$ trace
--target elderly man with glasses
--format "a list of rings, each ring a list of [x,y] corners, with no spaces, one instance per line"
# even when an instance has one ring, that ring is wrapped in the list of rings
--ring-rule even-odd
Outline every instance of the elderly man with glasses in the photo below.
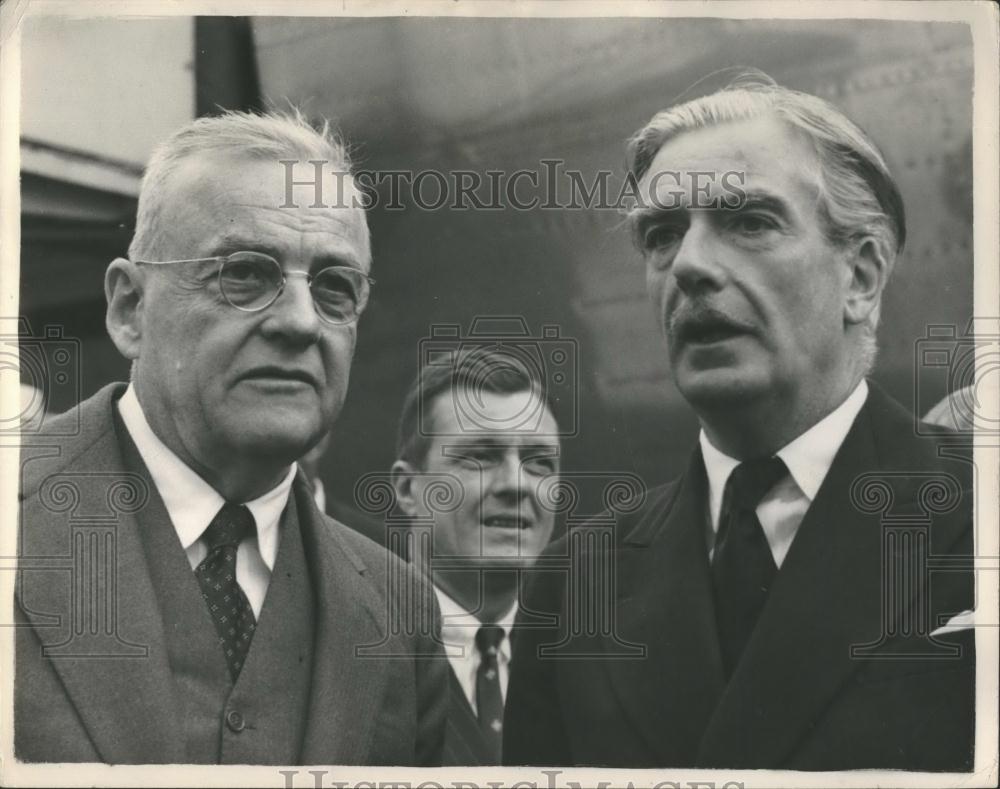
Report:
[[[59,442],[57,454],[25,465],[22,489],[15,695],[15,753],[20,760],[57,762],[279,764],[438,764],[443,739],[447,662],[440,650],[432,599],[408,593],[409,578],[381,548],[318,512],[296,461],[327,433],[346,395],[359,317],[369,298],[371,254],[367,225],[341,143],[296,115],[227,114],[190,123],[155,152],[144,177],[129,259],[115,259],[106,270],[107,329],[118,350],[132,362],[131,382],[107,386],[78,407],[81,430],[48,430]],[[87,575],[94,545],[73,540],[82,514],[112,510],[115,520],[102,569]],[[312,188],[289,194],[284,161],[326,161],[322,185],[329,204],[316,203]],[[67,556],[75,560],[69,576],[36,569],[39,557]],[[71,490],[75,507],[61,507],[55,484]],[[402,616],[421,625],[404,633],[390,623]],[[110,490],[129,490],[123,504]]]

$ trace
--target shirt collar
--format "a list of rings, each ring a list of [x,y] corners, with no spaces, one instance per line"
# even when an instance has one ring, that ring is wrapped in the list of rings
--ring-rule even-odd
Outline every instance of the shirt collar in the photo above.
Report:
[[[866,400],[868,393],[867,383],[863,378],[856,388],[840,406],[815,425],[785,446],[776,453],[784,462],[797,485],[810,502],[814,499],[833,462],[835,457]]]
[[[457,648],[462,648],[465,658],[475,654],[475,636],[480,626],[484,623],[435,585],[434,589],[442,615],[442,638],[446,645],[449,654],[457,653]],[[508,661],[511,657],[510,635],[518,609],[516,600],[509,611],[495,623],[503,629],[505,637],[500,645],[500,652]]]
[[[225,503],[225,499],[163,443],[148,424],[131,383],[118,402],[119,413],[162,499],[182,546],[186,550],[199,539],[211,521]],[[274,489],[251,501],[244,502],[253,515],[256,525],[259,552],[268,569],[273,570],[278,546],[278,523],[287,502],[297,467],[293,464],[284,478]]]
[[[867,397],[868,389],[867,382],[863,379],[840,406],[777,452],[777,456],[784,462],[797,486],[810,502],[814,499],[834,459]],[[725,483],[739,462],[714,447],[702,428],[699,438],[709,485],[710,513],[713,526],[718,523]]]

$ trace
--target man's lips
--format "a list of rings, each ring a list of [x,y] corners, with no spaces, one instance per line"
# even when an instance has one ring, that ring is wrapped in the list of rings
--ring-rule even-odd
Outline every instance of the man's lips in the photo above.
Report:
[[[710,344],[754,333],[754,327],[716,310],[702,308],[675,313],[670,322],[670,337],[683,344]]]
[[[241,375],[239,380],[289,381],[287,382],[298,381],[316,387],[317,383],[316,378],[305,370],[294,368],[288,368],[272,365],[255,368]]]
[[[522,530],[530,528],[532,524],[530,519],[516,513],[507,513],[503,514],[493,514],[483,517],[482,522],[488,528],[495,528],[515,530]]]

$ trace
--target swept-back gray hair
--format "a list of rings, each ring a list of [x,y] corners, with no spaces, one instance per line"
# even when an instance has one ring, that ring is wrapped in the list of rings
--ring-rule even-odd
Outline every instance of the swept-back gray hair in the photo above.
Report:
[[[325,119],[319,126],[312,125],[296,107],[283,112],[255,113],[232,111],[216,116],[199,118],[180,129],[155,149],[146,167],[140,190],[135,231],[128,252],[131,260],[156,258],[159,233],[159,218],[170,195],[169,180],[181,163],[191,157],[215,153],[243,156],[252,159],[285,159],[324,160],[324,172],[350,173],[351,161],[345,146]],[[356,207],[365,242],[365,256],[370,259],[370,243],[366,219],[362,208]]]
[[[819,167],[816,176],[819,192],[818,207],[827,237],[833,244],[842,245],[867,237],[874,240],[891,270],[905,242],[906,230],[902,197],[880,150],[864,131],[830,103],[818,97],[783,87],[761,72],[753,71],[740,75],[722,90],[672,106],[658,113],[628,141],[628,167],[637,181],[647,173],[657,153],[665,143],[683,133],[728,122],[750,120],[767,115],[773,115],[800,132],[815,151]],[[864,350],[866,364],[869,368],[874,361],[876,329],[880,308],[876,307],[869,321]]]

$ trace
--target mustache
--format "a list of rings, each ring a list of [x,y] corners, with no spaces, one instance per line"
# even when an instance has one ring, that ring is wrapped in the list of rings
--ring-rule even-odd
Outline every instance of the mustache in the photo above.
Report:
[[[688,302],[675,309],[669,319],[667,326],[668,339],[683,342],[688,341],[707,332],[753,333],[756,329],[753,325],[735,318],[719,309],[703,303]]]

